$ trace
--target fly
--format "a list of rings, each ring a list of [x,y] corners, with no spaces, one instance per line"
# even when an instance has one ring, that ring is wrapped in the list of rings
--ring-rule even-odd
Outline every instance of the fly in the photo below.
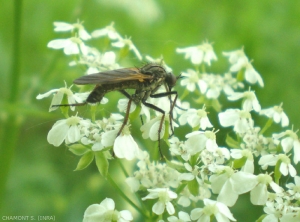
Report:
[[[139,104],[141,103],[147,107],[161,113],[162,115],[158,131],[158,144],[161,157],[163,157],[160,147],[160,135],[165,115],[165,111],[162,109],[150,103],[146,102],[148,98],[159,98],[168,96],[170,101],[170,125],[173,135],[172,118],[172,114],[178,95],[177,91],[172,91],[172,88],[175,86],[176,82],[181,76],[176,76],[170,72],[168,73],[162,66],[155,64],[147,64],[140,68],[126,68],[106,71],[83,76],[73,81],[76,85],[96,85],[92,92],[89,95],[84,103],[55,105],[53,106],[80,106],[88,103],[93,104],[101,102],[102,99],[106,93],[113,91],[118,91],[129,99],[124,120],[122,125],[117,135],[118,137],[128,121],[131,103]],[[157,91],[163,84],[167,92],[160,93],[156,93]],[[136,91],[132,94],[129,94],[126,90],[128,89],[133,89]],[[174,101],[171,100],[171,95],[175,95]]]

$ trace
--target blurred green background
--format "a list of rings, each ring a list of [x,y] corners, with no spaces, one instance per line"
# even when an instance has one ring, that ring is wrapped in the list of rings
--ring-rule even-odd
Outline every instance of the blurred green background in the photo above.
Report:
[[[69,59],[60,51],[51,50],[45,46],[49,41],[56,38],[61,38],[63,34],[53,32],[53,21],[62,21],[74,23],[79,19],[84,21],[84,25],[89,32],[107,26],[114,20],[115,27],[122,36],[131,36],[133,41],[142,54],[154,57],[164,56],[165,62],[171,66],[175,75],[189,68],[189,62],[184,60],[182,55],[175,54],[175,48],[197,45],[206,40],[213,42],[219,61],[212,64],[211,72],[222,73],[227,72],[228,64],[220,52],[238,49],[244,46],[247,56],[254,60],[253,65],[262,76],[265,83],[264,89],[254,87],[263,109],[284,102],[283,107],[295,129],[300,127],[299,105],[300,62],[300,1],[295,0],[285,1],[268,0],[260,1],[212,1],[192,0],[188,1],[122,0],[111,1],[107,0],[53,0],[49,1],[31,0],[2,0],[0,10],[0,96],[0,146],[1,151],[0,174],[1,183],[6,185],[0,187],[1,208],[0,216],[20,215],[39,216],[47,215],[56,217],[56,221],[81,221],[86,207],[93,203],[100,203],[105,196],[113,198],[118,196],[111,187],[98,173],[94,164],[84,171],[74,172],[78,159],[63,146],[56,148],[48,144],[46,138],[48,132],[56,120],[62,118],[60,111],[48,113],[50,98],[39,101],[35,99],[37,94],[61,87],[64,79],[70,84],[74,78],[82,75],[79,69],[68,67]],[[261,207],[244,211],[243,204],[249,204],[249,197],[245,196],[232,211],[238,221],[254,221],[262,212]],[[138,66],[142,63],[134,58],[133,63]],[[118,202],[116,208],[122,210],[122,203]],[[114,108],[115,103],[111,102]],[[180,91],[180,86],[176,87]]]

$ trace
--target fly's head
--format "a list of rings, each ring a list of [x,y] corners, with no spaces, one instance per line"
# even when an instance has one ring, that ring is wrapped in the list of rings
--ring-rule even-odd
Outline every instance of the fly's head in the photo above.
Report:
[[[174,86],[175,86],[178,79],[182,78],[182,76],[181,75],[177,76],[176,77],[173,73],[169,72],[171,73],[167,73],[166,76],[165,81],[169,89],[170,92],[171,90]]]

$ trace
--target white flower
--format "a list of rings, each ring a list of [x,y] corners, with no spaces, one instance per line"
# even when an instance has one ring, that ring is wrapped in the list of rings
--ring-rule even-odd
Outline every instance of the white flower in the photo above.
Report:
[[[223,52],[223,55],[227,57],[228,57],[229,61],[232,66],[230,67],[230,71],[233,72],[237,72],[241,70],[242,68],[246,66],[249,61],[247,57],[244,52],[244,50],[243,48],[239,50],[236,50],[228,52]]]
[[[86,210],[84,214],[83,222],[128,222],[133,220],[133,218],[131,212],[127,210],[119,211],[115,210],[115,204],[113,200],[109,198],[105,198],[100,204],[93,204],[89,206]]]
[[[195,164],[194,168],[189,164],[188,163],[184,163],[185,169],[190,173],[181,173],[180,177],[179,175],[179,180],[181,181],[183,180],[190,181],[194,179],[199,175],[200,171],[199,167],[196,165]]]
[[[215,132],[211,131],[207,131],[203,132],[199,131],[194,131],[194,132],[187,134],[186,137],[188,139],[185,144],[187,152],[191,155],[193,155],[199,152],[204,149],[206,149],[211,152],[216,151],[216,150],[218,147],[217,143],[216,142],[216,137]]]
[[[117,69],[120,67],[116,62],[116,56],[115,52],[111,51],[108,51],[102,54],[94,48],[87,48],[88,50],[87,54],[83,56],[81,56],[78,62],[73,61],[68,65],[72,66],[80,64],[85,65],[88,67],[86,74],[92,74],[97,73],[101,71],[105,71],[108,70]]]
[[[289,125],[289,120],[287,116],[283,110],[282,107],[282,102],[279,106],[275,106],[270,108],[264,109],[260,111],[260,115],[266,115],[268,117],[273,119],[275,121],[273,122],[280,123],[281,121],[281,126],[284,127]]]
[[[133,158],[137,157],[139,150],[137,143],[134,140],[130,133],[129,129],[127,125],[125,125],[120,135],[115,139],[114,144],[114,151],[115,155],[119,158],[124,158],[128,160],[132,160]]]
[[[264,85],[264,83],[262,77],[260,75],[254,68],[250,62],[248,62],[245,67],[245,77],[246,81],[247,81],[252,84],[256,84],[254,83],[258,82],[259,86],[263,87]]]
[[[36,98],[37,99],[42,99],[51,95],[54,94],[52,101],[50,105],[49,112],[50,112],[57,109],[59,107],[57,106],[53,107],[53,105],[60,105],[62,101],[64,94],[66,94],[68,100],[68,104],[75,104],[76,102],[81,103],[83,102],[83,100],[81,96],[77,94],[73,94],[73,93],[71,90],[71,85],[68,89],[66,84],[65,83],[65,87],[57,89],[53,89],[43,94],[39,94]],[[74,106],[70,106],[70,109],[74,111],[75,109],[75,107]]]
[[[257,180],[258,182],[254,189],[250,191],[250,199],[252,204],[257,205],[265,205],[267,201],[268,196],[268,192],[267,188],[270,184],[270,187],[276,192],[282,192],[283,189],[278,185],[274,182],[273,183],[272,177],[266,174],[260,174],[257,176]]]
[[[218,114],[219,119],[220,123],[223,127],[234,126],[234,131],[238,133],[244,133],[248,131],[249,129],[253,128],[253,124],[254,124],[250,113],[246,111],[237,109],[228,109],[224,112],[222,112]]]
[[[64,39],[57,39],[50,41],[47,45],[47,47],[55,49],[64,49],[64,53],[67,55],[77,54],[81,54],[86,55],[88,51],[87,48],[81,39],[77,37],[70,37],[72,38]]]
[[[211,200],[209,199],[205,199],[203,200],[205,207],[203,208],[196,208],[191,211],[191,219],[193,220],[197,220],[197,222],[207,222],[211,221],[211,216],[214,215],[217,221],[220,222],[226,222],[230,221],[228,219],[232,221],[236,221],[232,214],[226,205],[220,202]]]
[[[171,202],[172,200],[177,198],[177,194],[167,188],[157,188],[155,189],[147,189],[149,193],[146,197],[142,198],[142,200],[150,199],[154,199],[158,198],[158,201],[153,205],[152,210],[155,214],[160,215],[164,212],[164,211],[166,207],[167,212],[171,215],[175,213],[175,210],[173,205]]]
[[[285,186],[289,189],[288,190],[287,192],[292,195],[294,195],[296,199],[299,199],[300,197],[300,176],[295,176],[294,179],[295,183],[290,183]]]
[[[188,161],[189,160],[191,156],[186,149],[187,145],[186,147],[183,142],[179,141],[180,140],[176,137],[174,136],[169,139],[170,145],[170,149],[171,155],[179,155],[186,161]]]
[[[187,123],[192,127],[199,127],[203,130],[205,130],[207,128],[211,128],[213,127],[209,120],[207,116],[207,112],[205,110],[205,106],[203,106],[203,108],[198,110],[194,109],[189,109],[185,112],[179,117],[179,122],[182,126],[183,125]]]
[[[128,50],[132,50],[140,61],[141,59],[142,61],[142,57],[135,45],[133,43],[131,39],[129,38],[119,38],[117,42],[113,42],[112,45],[113,46],[119,48],[123,48],[127,46],[130,49]]]
[[[171,216],[167,218],[169,222],[186,222],[191,221],[190,218],[189,214],[185,213],[187,212],[180,211],[178,214],[178,218],[175,216]]]
[[[253,108],[256,112],[259,112],[261,109],[261,107],[257,98],[254,92],[255,91],[246,91],[242,93],[236,92],[228,96],[228,100],[235,101],[240,99],[243,98],[243,110],[250,112]]]
[[[297,134],[291,130],[286,130],[285,132],[277,134],[273,134],[273,138],[275,139],[279,139],[283,137],[285,138],[281,139],[281,145],[283,149],[284,152],[287,153],[293,148],[294,154],[293,160],[296,165],[300,160],[300,143]]]
[[[180,81],[181,86],[185,86],[188,91],[193,92],[196,88],[196,86],[199,82],[199,76],[198,78],[199,73],[191,69],[188,69],[187,72],[182,72],[181,76],[184,78]]]
[[[211,182],[211,186],[213,193],[218,194],[219,194],[217,200],[227,205],[228,206],[233,206],[236,202],[238,198],[238,195],[245,193],[251,190],[255,187],[257,183],[256,176],[249,173],[243,172],[242,171],[234,173],[233,169],[229,167],[224,167],[222,172],[219,174],[215,174],[210,177],[209,180]]]
[[[54,31],[59,32],[66,32],[71,31],[71,32],[75,30],[78,31],[78,35],[81,39],[86,40],[90,39],[91,37],[86,30],[85,31],[83,24],[79,22],[72,24],[71,24],[64,22],[54,22],[54,27],[55,25]]]
[[[263,81],[262,79],[258,72],[254,69],[251,63],[245,54],[243,49],[239,49],[241,50],[237,50],[229,52],[223,52],[223,55],[229,57],[229,62],[233,65],[230,67],[230,71],[233,72],[238,72],[244,68],[245,70],[245,78],[249,83],[254,84],[257,82],[262,88],[264,85]]]
[[[211,44],[207,42],[206,42],[201,45],[184,48],[178,48],[177,47],[176,52],[181,53],[185,53],[185,59],[189,59],[190,58],[192,63],[196,65],[198,65],[202,63],[203,62],[207,63],[210,67],[212,59],[213,60],[217,60],[217,58],[213,50],[213,48]]]
[[[113,40],[119,39],[123,39],[122,38],[117,32],[114,27],[114,23],[113,21],[110,25],[105,27],[106,28],[96,30],[91,33],[93,34],[91,34],[93,38],[97,38],[101,37],[106,36],[110,39]]]
[[[209,99],[216,99],[219,97],[224,85],[223,79],[224,78],[219,75],[211,74],[209,74],[206,73],[201,75],[201,79],[198,82],[199,87],[202,94],[203,94]]]
[[[168,118],[166,114],[164,121],[163,119],[163,121],[160,133],[158,136],[159,127],[160,129],[160,124],[162,119],[162,115],[161,115],[154,118],[148,122],[141,126],[140,130],[142,131],[142,135],[144,139],[150,138],[153,141],[157,141],[159,137],[160,139],[164,137],[165,131],[165,120],[166,122]]]
[[[273,154],[269,154],[261,157],[258,163],[261,165],[264,170],[269,166],[275,166],[278,161],[281,161],[279,170],[284,176],[286,176],[289,174],[293,177],[295,176],[297,172],[296,172],[295,168],[291,165],[289,157],[284,154],[275,155]]]
[[[47,139],[49,143],[55,146],[60,146],[64,140],[67,144],[71,143],[75,143],[81,139],[80,126],[82,124],[84,125],[89,123],[89,121],[85,121],[81,119],[82,118],[75,116],[73,116],[67,119],[59,120],[55,123],[51,129],[48,134]]]
[[[251,151],[246,149],[243,150],[239,149],[232,149],[230,150],[232,158],[237,159],[239,159],[246,158],[246,159],[245,163],[241,169],[241,171],[247,172],[253,174],[254,172],[254,160],[253,155]]]
[[[272,202],[267,202],[266,205],[263,210],[267,214],[262,221],[263,222],[275,222],[282,221],[278,219],[281,218],[283,212],[282,211],[282,205],[280,204],[276,204]],[[287,221],[290,222],[297,222],[295,221]]]

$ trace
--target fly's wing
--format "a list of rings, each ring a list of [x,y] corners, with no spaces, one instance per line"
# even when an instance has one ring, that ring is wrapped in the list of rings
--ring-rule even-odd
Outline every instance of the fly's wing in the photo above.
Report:
[[[102,84],[112,84],[119,83],[123,81],[134,81],[138,80],[140,82],[144,82],[145,80],[149,80],[153,79],[153,76],[148,74],[142,74],[138,68],[125,68],[123,69],[111,70],[93,74],[83,76],[73,81],[73,83],[77,84],[78,85],[84,85],[91,84],[95,85]]]

